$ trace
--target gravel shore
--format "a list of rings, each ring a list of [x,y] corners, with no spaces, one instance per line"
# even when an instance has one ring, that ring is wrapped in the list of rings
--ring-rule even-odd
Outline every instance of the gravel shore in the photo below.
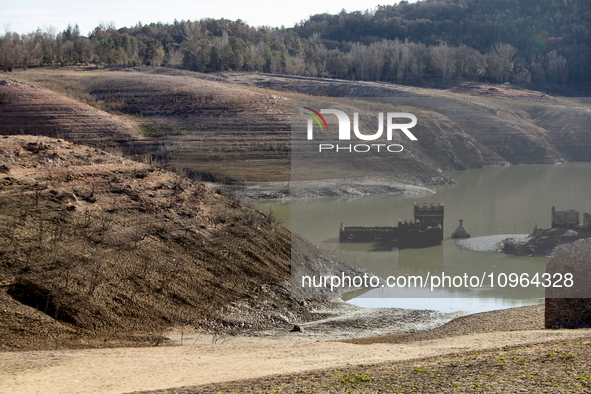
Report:
[[[535,305],[475,314],[458,318],[436,329],[405,335],[340,341],[342,353],[346,346],[354,346],[354,357],[341,359],[341,363],[294,374],[287,373],[271,374],[253,379],[197,386],[145,392],[157,394],[196,394],[216,392],[231,393],[346,393],[403,393],[411,392],[434,393],[459,393],[488,392],[492,393],[535,392],[546,393],[587,392],[591,387],[591,376],[589,372],[589,361],[591,354],[590,329],[568,330],[543,330],[544,305]],[[318,359],[323,357],[330,349],[320,347],[331,342],[316,343]],[[369,362],[363,357],[369,354],[382,356],[389,361]],[[449,346],[443,353],[436,350],[441,346]],[[298,363],[299,359],[291,359],[291,363]]]
[[[433,340],[463,335],[508,331],[519,331],[540,330],[544,330],[544,304],[534,305],[479,313],[458,317],[439,327],[429,330],[406,334],[398,335],[391,335],[368,338],[354,339],[345,341],[345,342],[361,344],[378,343],[405,343],[417,341]]]
[[[588,392],[590,386],[591,329],[565,330],[542,330],[544,305],[537,305],[475,314],[457,318],[436,329],[410,334],[361,340],[292,342],[286,341],[262,341],[257,343],[219,342],[189,346],[70,350],[34,352],[0,352],[0,387],[7,393],[35,392],[52,393],[95,393],[147,392],[160,394],[235,393],[300,393],[304,392],[359,393],[394,392],[453,393],[488,392],[497,393],[520,392]]]
[[[415,195],[434,194],[433,190],[426,187],[415,185],[421,183],[421,179],[401,179],[403,180],[371,178],[367,179],[333,179],[290,182],[262,182],[233,185],[227,185],[212,183],[204,183],[207,187],[213,190],[219,190],[226,194],[235,196],[244,201],[258,201],[300,199],[310,199],[332,197],[355,197],[386,194],[399,195]],[[427,178],[428,184],[443,184],[452,183],[450,179],[443,177]]]
[[[523,239],[527,238],[530,234],[507,234],[503,235],[497,235],[478,237],[460,240],[455,243],[462,248],[472,251],[483,252],[495,252],[503,250],[503,241],[510,238],[515,239]]]

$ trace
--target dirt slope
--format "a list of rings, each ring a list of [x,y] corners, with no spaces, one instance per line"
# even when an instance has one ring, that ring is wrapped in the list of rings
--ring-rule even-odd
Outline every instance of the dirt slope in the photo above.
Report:
[[[540,330],[464,335],[445,339],[398,344],[357,345],[335,342],[224,343],[177,347],[132,349],[98,349],[13,353],[0,354],[0,383],[5,393],[109,393],[156,392],[160,394],[235,393],[347,393],[406,392],[441,393],[474,392],[475,383],[486,380],[487,392],[502,393],[520,392],[524,386],[532,392],[554,388],[550,383],[555,380],[561,383],[560,392],[588,392],[586,382],[575,377],[589,377],[589,329],[579,330]],[[512,348],[532,343],[544,344],[538,357],[525,357],[526,350],[511,352]],[[373,377],[377,381],[352,379],[341,382],[336,369],[351,378],[362,374]],[[446,375],[436,376],[438,366],[451,376],[452,382],[438,380]],[[523,379],[524,369],[536,376],[526,385]],[[569,349],[562,349],[560,345],[566,341],[579,343]],[[460,379],[465,389],[457,390],[449,386]],[[419,383],[416,388],[407,383],[414,375]],[[425,371],[417,377],[415,372],[413,367],[424,367]],[[453,366],[445,365],[451,355],[456,355]],[[396,366],[404,367],[408,375],[403,377]],[[491,371],[500,378],[488,379]],[[486,356],[482,353],[488,349],[495,349]],[[501,379],[509,374],[513,380]],[[492,355],[490,364],[483,362]]]
[[[117,149],[122,152],[128,153],[136,151],[138,142],[146,140],[141,135],[135,122],[105,112],[58,93],[8,78],[0,78],[0,135],[9,135],[32,134],[60,138],[101,148]]]
[[[245,180],[264,181],[289,179],[289,156],[290,102],[288,98],[276,95],[271,91],[258,91],[199,78],[199,74],[164,75],[131,71],[109,71],[101,70],[84,73],[70,70],[41,70],[36,72],[14,74],[17,79],[87,102],[100,109],[104,109],[120,119],[132,119],[142,138],[134,143],[132,154],[149,151],[153,159],[167,169],[188,174],[192,178],[207,181],[225,181],[240,182]]]
[[[513,164],[555,163],[562,161],[586,161],[590,159],[591,134],[588,127],[591,120],[591,108],[581,100],[548,96],[543,93],[501,85],[467,83],[451,90],[438,90],[380,83],[269,75],[255,75],[243,73],[227,73],[220,77],[213,73],[203,77],[253,87],[272,89],[283,92],[294,92],[327,97],[401,97],[408,105],[415,105],[419,109],[431,105],[449,122],[441,128],[446,132],[433,141],[436,148],[445,148],[447,142],[445,136],[450,131],[452,136],[458,128],[476,141],[473,145],[483,152],[483,159],[474,161],[465,156],[462,148],[453,147],[459,157],[463,159],[468,168],[477,168],[482,162],[486,165],[497,164],[501,161]],[[440,121],[425,127],[436,134]],[[429,156],[420,155],[421,161],[426,160]]]
[[[253,300],[254,306],[274,300],[274,308],[261,308],[250,323],[253,329],[275,325],[276,315],[285,309],[306,315],[306,309],[289,297],[290,233],[272,218],[177,175],[92,148],[60,140],[31,136],[5,137],[0,140],[0,348],[41,348],[58,346],[60,342],[71,342],[68,346],[86,346],[94,336],[121,334],[133,342],[135,334],[155,337],[159,329],[166,326],[190,325],[215,330],[231,330],[236,322],[223,318],[221,311],[232,302]]]
[[[124,153],[148,153],[166,168],[205,181],[239,183],[251,181],[288,181],[290,176],[290,105],[293,98],[336,97],[395,97],[421,119],[415,130],[420,137],[418,142],[399,155],[376,161],[374,167],[381,174],[387,173],[400,181],[420,184],[440,183],[440,171],[480,168],[485,165],[552,163],[590,159],[591,136],[587,126],[591,120],[591,109],[582,103],[506,86],[470,84],[451,90],[437,90],[378,83],[241,73],[224,73],[204,74],[175,70],[144,67],[118,70],[45,69],[17,73],[13,76],[22,81],[42,86],[109,112],[113,118],[125,123],[135,123],[138,132],[124,143]],[[55,135],[55,130],[39,121],[36,107],[19,104],[21,99],[11,98],[15,91],[4,87],[5,110],[16,104],[18,113],[22,113],[4,133],[12,132],[19,127],[30,131],[43,124],[45,135]],[[364,127],[373,127],[377,119],[373,109],[359,114]],[[346,175],[361,167],[352,161],[341,167]],[[124,140],[116,134],[106,135],[106,140],[121,144]],[[326,174],[324,169],[322,177],[342,178],[342,173]],[[99,127],[81,122],[81,129]],[[26,91],[31,86],[23,85],[18,88]],[[80,132],[72,136],[81,139]],[[98,125],[102,118],[95,118]]]

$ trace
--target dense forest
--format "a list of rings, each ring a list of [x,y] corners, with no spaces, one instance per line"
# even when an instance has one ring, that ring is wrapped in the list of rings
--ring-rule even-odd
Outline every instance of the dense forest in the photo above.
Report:
[[[549,84],[591,85],[591,2],[587,0],[425,0],[410,4],[404,1],[396,5],[379,6],[372,11],[314,15],[292,28],[251,27],[240,21],[206,19],[175,22],[170,24],[154,23],[116,29],[112,26],[98,26],[85,37],[76,25],[59,32],[53,28],[20,35],[10,31],[0,38],[0,65],[9,71],[16,67],[88,64],[111,66],[131,66],[140,65],[163,66],[201,71],[237,70],[413,84],[455,83],[468,80],[478,81]]]

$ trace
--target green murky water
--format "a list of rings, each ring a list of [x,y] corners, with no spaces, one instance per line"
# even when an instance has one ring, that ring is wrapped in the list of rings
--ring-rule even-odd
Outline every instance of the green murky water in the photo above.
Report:
[[[350,263],[367,269],[383,277],[405,275],[468,275],[481,277],[486,274],[487,280],[482,288],[458,287],[434,290],[424,289],[400,293],[388,288],[377,288],[354,297],[350,302],[365,306],[397,307],[449,311],[461,310],[480,311],[539,303],[544,294],[543,287],[498,287],[498,274],[527,273],[532,277],[537,273],[543,273],[548,258],[505,255],[500,253],[473,252],[458,247],[450,236],[461,218],[472,237],[501,234],[530,234],[534,227],[550,228],[550,211],[553,204],[560,210],[575,208],[582,213],[591,210],[591,163],[569,163],[562,165],[534,165],[487,168],[449,173],[458,184],[435,187],[436,194],[417,196],[371,196],[343,199],[330,198],[304,201],[256,203],[256,208],[266,211],[272,210],[284,224],[307,238],[314,244],[339,256]],[[347,226],[396,226],[399,219],[412,219],[413,202],[440,202],[445,203],[444,240],[441,246],[420,249],[380,250],[371,244],[338,244],[338,233],[340,222]],[[492,272],[497,286],[490,288],[488,277]]]

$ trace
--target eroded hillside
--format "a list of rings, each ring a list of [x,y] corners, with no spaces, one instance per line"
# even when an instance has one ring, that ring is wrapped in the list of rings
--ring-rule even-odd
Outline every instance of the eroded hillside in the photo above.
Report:
[[[438,90],[379,83],[242,73],[220,73],[204,74],[166,69],[133,68],[118,70],[90,70],[86,72],[76,69],[41,70],[15,73],[14,78],[55,91],[61,95],[13,81],[0,86],[6,123],[0,126],[0,133],[15,133],[22,125],[24,132],[53,136],[62,132],[65,138],[98,145],[84,136],[95,135],[96,124],[118,122],[124,126],[100,134],[100,144],[121,145],[123,153],[145,156],[163,167],[199,180],[238,184],[245,182],[289,181],[291,144],[290,122],[292,99],[378,97],[393,98],[420,119],[415,129],[419,141],[402,154],[375,161],[373,168],[378,175],[386,174],[406,183],[430,184],[442,182],[441,171],[468,169],[491,165],[554,163],[591,160],[591,108],[583,101],[551,96],[510,86],[467,83],[451,90]],[[361,167],[353,160],[335,173],[310,174],[311,178],[326,177],[337,179]],[[80,100],[95,107],[96,118],[82,121],[75,117]],[[73,109],[57,109],[61,123],[51,117],[51,103],[64,95],[75,99],[66,99]],[[360,113],[364,127],[375,128],[377,109]]]
[[[123,145],[131,145],[132,149],[124,147],[121,151],[125,154],[140,155],[148,151],[151,159],[166,168],[178,172],[184,172],[196,180],[233,182],[277,180],[287,180],[289,176],[289,153],[290,103],[289,98],[277,95],[272,91],[258,91],[199,78],[201,74],[185,73],[178,75],[164,75],[131,71],[100,71],[84,73],[80,72],[46,70],[36,73],[20,73],[17,78],[45,88],[39,90],[45,92],[49,89],[93,105],[98,113],[113,116],[132,124],[137,132]],[[36,123],[27,128],[27,133],[55,136],[54,129],[40,129]],[[20,101],[16,98],[10,99],[14,91],[4,87],[4,101],[8,108]],[[1,134],[13,134],[19,129],[0,126]],[[30,120],[20,117],[17,121],[27,125]],[[79,130],[87,130],[86,124],[78,123]],[[29,107],[31,117],[36,115],[35,108]],[[19,88],[26,91],[31,88],[27,85],[23,85]],[[74,135],[74,141],[88,142]],[[99,123],[103,120],[98,117],[94,120]]]
[[[127,153],[140,153],[136,150],[139,145],[133,143],[146,140],[139,132],[136,123],[127,119],[101,111],[89,105],[62,94],[8,78],[1,78],[0,83],[0,135],[20,135],[25,134],[46,136],[56,138],[62,138],[103,148],[116,150]]]
[[[430,141],[430,150],[418,156],[420,162],[428,162],[431,155],[436,154],[435,148],[444,148],[451,143],[458,158],[454,169],[477,168],[482,165],[555,163],[563,161],[591,161],[591,107],[588,100],[554,97],[538,92],[510,86],[479,83],[467,83],[449,90],[429,89],[382,83],[285,76],[254,75],[242,73],[231,73],[222,78],[207,73],[204,77],[225,81],[232,84],[271,89],[283,92],[306,94],[321,97],[394,97],[400,102],[419,111],[427,109],[417,127],[427,129],[424,134]],[[470,156],[474,150],[459,147],[455,136],[458,131],[473,138],[473,144],[481,153],[481,157],[475,160]],[[445,169],[447,162],[443,160],[429,163]],[[467,148],[472,144],[461,144]]]
[[[66,343],[70,346],[86,346],[95,339],[145,343],[154,338],[162,327],[187,325],[211,329],[231,328],[236,322],[221,317],[220,311],[232,303],[255,304],[273,300],[273,309],[258,305],[256,320],[241,319],[242,329],[259,328],[272,323],[282,307],[305,315],[304,309],[289,297],[290,233],[272,218],[177,175],[92,148],[61,140],[30,136],[0,137],[0,327],[0,348],[44,348]]]

